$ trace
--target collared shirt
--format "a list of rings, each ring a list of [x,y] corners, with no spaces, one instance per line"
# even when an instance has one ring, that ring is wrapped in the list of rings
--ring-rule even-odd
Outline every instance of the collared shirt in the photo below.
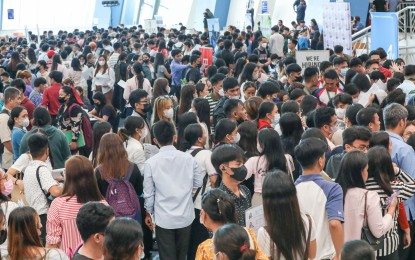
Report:
[[[148,159],[144,166],[144,190],[145,208],[149,213],[154,215],[156,225],[165,229],[177,229],[189,226],[193,221],[195,216],[192,198],[192,192],[193,188],[201,187],[203,183],[203,178],[205,173],[200,170],[195,160],[190,154],[179,151],[172,145],[168,145],[160,148],[159,153]]]
[[[415,159],[415,153],[412,147],[404,142],[402,137],[394,133],[387,131],[388,134],[392,143],[392,151],[391,155],[392,161],[398,165],[402,170],[413,178],[415,178],[415,169],[414,165]],[[412,220],[415,220],[415,195],[404,202],[405,206],[406,214],[409,219],[412,215]]]
[[[399,89],[403,89],[402,90],[406,95],[406,105],[409,101],[409,100],[414,98],[415,94],[415,85],[412,81],[405,79],[402,84],[398,86]]]
[[[52,170],[46,162],[41,161],[37,160],[33,160],[25,170],[23,180],[24,185],[25,189],[25,195],[29,205],[37,211],[38,215],[47,214],[49,207],[46,196],[43,192],[48,193],[49,189],[53,186],[59,184],[52,178]],[[40,181],[43,191],[41,189],[37,180],[36,172],[39,167],[39,177]]]
[[[33,103],[37,108],[40,104],[41,106],[42,101],[43,93],[42,93],[35,89],[33,89],[33,90],[29,96],[29,98]]]
[[[232,199],[235,203],[236,219],[236,223],[241,226],[245,226],[245,211],[251,207],[251,194],[249,190],[246,186],[242,185],[238,186],[240,192],[240,196],[239,197],[232,191],[221,182],[219,189],[220,189],[228,194]]]
[[[177,61],[175,60],[174,59],[171,63],[172,81],[172,85],[177,86],[181,86],[181,78],[183,70],[187,69],[188,67],[188,65],[183,65]]]
[[[320,173],[303,175],[302,175],[297,179],[295,183],[297,191],[297,195],[300,207],[302,213],[311,215],[314,220],[316,225],[317,253],[315,259],[321,259],[332,258],[335,253],[335,249],[331,237],[329,226],[329,221],[333,220],[344,221],[343,208],[343,192],[339,184],[324,180]]]

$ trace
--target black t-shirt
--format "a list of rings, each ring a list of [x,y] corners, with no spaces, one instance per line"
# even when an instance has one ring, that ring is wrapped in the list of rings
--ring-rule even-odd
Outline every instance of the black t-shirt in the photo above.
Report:
[[[83,255],[82,255],[77,252],[76,252],[73,257],[72,260],[94,260],[91,258],[89,258]]]
[[[194,68],[190,67],[186,75],[186,78],[187,82],[193,81],[195,85],[196,84],[197,84],[201,78],[201,76],[199,68]]]
[[[263,64],[267,62],[267,61],[270,56],[269,52],[265,49],[261,50],[258,48],[256,49],[255,49],[253,54],[257,55],[259,58],[259,62]]]
[[[104,116],[108,116],[108,123],[110,123],[113,127],[115,126],[117,122],[116,121],[116,114],[115,110],[112,106],[108,105],[106,105],[99,111],[98,116],[98,117],[103,118]]]

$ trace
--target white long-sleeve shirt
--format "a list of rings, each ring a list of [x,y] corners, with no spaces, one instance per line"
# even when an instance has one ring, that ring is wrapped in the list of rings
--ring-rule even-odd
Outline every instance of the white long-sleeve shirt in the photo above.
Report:
[[[102,70],[98,71],[96,75],[94,71],[94,75],[92,83],[92,91],[96,91],[96,86],[102,86],[102,93],[105,94],[109,92],[114,88],[115,78],[115,74],[114,70],[109,67],[108,68],[103,75]]]

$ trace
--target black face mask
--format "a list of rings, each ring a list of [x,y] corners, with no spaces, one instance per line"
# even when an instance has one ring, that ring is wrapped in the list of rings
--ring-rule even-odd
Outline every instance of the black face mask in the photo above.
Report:
[[[0,244],[3,244],[7,238],[7,230],[1,230],[0,233]]]
[[[143,60],[144,63],[148,63],[150,61],[148,60]]]
[[[145,104],[143,110],[144,113],[146,113],[150,111],[151,109],[151,104]]]
[[[232,178],[238,181],[244,181],[247,175],[247,169],[243,164],[241,167],[237,168],[230,168],[233,172],[235,174],[231,175]]]
[[[62,104],[65,103],[66,99],[65,101],[65,97],[58,97],[58,102]]]
[[[98,103],[94,103],[94,106],[97,111],[99,109],[101,105]]]
[[[298,82],[302,83],[303,81],[303,77],[301,76],[297,77],[296,77],[295,81]]]

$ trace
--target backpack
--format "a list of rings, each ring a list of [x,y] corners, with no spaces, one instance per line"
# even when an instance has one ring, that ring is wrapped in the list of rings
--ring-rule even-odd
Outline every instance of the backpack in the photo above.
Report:
[[[4,153],[4,145],[1,141],[0,139],[0,155]],[[10,117],[10,112],[8,110],[4,109],[0,112],[0,114],[8,114]]]
[[[115,83],[118,83],[121,79],[120,66],[120,62],[118,62],[114,65],[115,79]]]
[[[134,219],[141,223],[141,208],[139,200],[135,190],[131,183],[129,182],[133,169],[132,163],[128,169],[126,176],[120,179],[115,179],[113,178],[106,180],[109,183],[105,198],[108,204],[114,209],[115,213],[115,217],[129,217]]]
[[[92,148],[93,135],[91,123],[90,123],[88,114],[82,109],[81,124],[81,128],[85,143],[85,147],[90,148]],[[74,106],[76,105],[80,106],[77,104],[72,104],[68,109],[68,113],[69,117],[71,115],[71,111]]]
[[[193,202],[195,201],[197,197],[201,190],[202,193],[201,194],[203,195],[205,191],[208,178],[208,175],[206,174],[203,179],[203,183],[201,187],[198,188],[192,198]],[[194,158],[200,151],[205,150],[202,148],[200,148],[193,150],[191,154]]]

